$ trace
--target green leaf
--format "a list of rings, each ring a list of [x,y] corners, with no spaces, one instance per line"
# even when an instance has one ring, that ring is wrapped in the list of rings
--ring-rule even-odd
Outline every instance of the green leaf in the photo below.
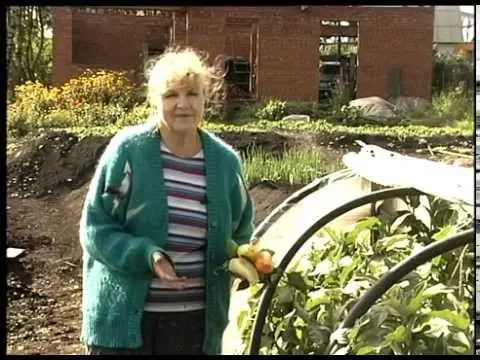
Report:
[[[353,264],[353,260],[351,256],[345,256],[340,259],[339,264],[340,267],[348,267],[352,265]]]
[[[341,234],[340,234],[333,229],[328,227],[325,227],[321,232],[322,234],[326,234],[332,241],[336,243],[341,242],[342,238]]]
[[[432,270],[432,264],[431,262],[427,262],[427,263],[421,265],[417,267],[416,272],[422,279],[427,279],[430,274]]]
[[[408,304],[407,307],[409,315],[410,314],[416,313],[422,306],[425,299],[426,298],[423,290],[424,288],[424,284],[414,297]]]
[[[459,354],[471,355],[471,350],[469,347],[457,346],[448,346],[448,350],[449,354]]]
[[[281,335],[284,330],[284,323],[282,322],[279,324],[278,324],[274,332],[274,339],[277,340]]]
[[[461,344],[466,346],[469,348],[473,347],[472,346],[473,340],[469,340],[465,334],[464,332],[458,332],[453,335],[453,339]]]
[[[395,219],[395,220],[391,226],[390,229],[393,234],[407,222],[412,219],[414,219],[414,216],[410,213],[406,213]]]
[[[420,196],[419,197],[419,206],[421,206],[428,210],[432,209],[431,208],[431,202],[428,196],[422,195]]]
[[[311,274],[312,275],[314,276],[323,275],[329,274],[334,268],[334,264],[328,259],[326,259],[318,264],[315,268]]]
[[[352,243],[356,240],[360,233],[366,230],[371,230],[376,226],[380,224],[380,220],[376,217],[369,217],[358,221],[353,230],[349,233],[348,234],[346,239],[348,244]]]
[[[368,317],[371,323],[371,326],[375,328],[379,328],[390,315],[390,311],[389,311],[388,307],[382,304],[381,304],[374,306],[370,309]]]
[[[408,249],[410,246],[410,240],[408,239],[402,239],[404,240],[399,240],[395,242],[386,248],[386,250],[390,252],[390,251],[400,249]]]
[[[315,323],[311,323],[308,327],[307,332],[308,336],[311,340],[316,346],[323,346],[327,344],[329,339],[330,331],[329,327],[321,326]]]
[[[408,337],[408,332],[405,326],[404,325],[400,325],[391,333],[386,336],[386,340],[387,340],[392,343],[395,342],[404,342]]]
[[[417,208],[420,204],[420,196],[418,195],[413,195],[409,197],[408,198],[408,202],[412,208]]]
[[[358,292],[362,289],[366,289],[370,288],[370,282],[366,280],[361,280],[359,281],[351,279],[347,284],[343,290],[343,294],[344,293],[348,295],[358,296]]]
[[[426,229],[431,229],[432,224],[432,220],[429,212],[425,207],[421,206],[420,206],[415,209],[414,214],[417,219],[424,225]]]
[[[429,314],[433,317],[437,317],[443,319],[447,321],[454,326],[459,329],[464,330],[468,329],[471,323],[470,319],[467,318],[463,315],[455,311],[449,310],[442,310],[440,311],[433,311]]]
[[[438,241],[443,240],[452,235],[455,233],[455,227],[452,225],[447,225],[439,229],[441,230],[437,232],[431,237],[435,240]]]
[[[332,354],[330,355],[347,355],[349,351],[349,347],[345,346],[340,348]]]
[[[331,299],[326,290],[322,288],[308,293],[305,307],[307,311],[310,311],[317,306],[321,304],[326,304],[330,303]]]
[[[289,286],[285,286],[278,289],[278,293],[277,294],[279,303],[282,305],[288,305],[293,303],[294,299],[295,290],[293,288]]]
[[[396,243],[400,241],[402,241],[406,239],[410,239],[410,237],[406,234],[397,234],[390,236],[386,236],[378,240],[377,241],[376,245],[377,247],[377,251],[380,251],[391,247]]]
[[[309,288],[301,274],[297,272],[292,272],[294,273],[288,273],[287,275],[287,279],[289,284],[297,289],[302,292],[306,292]]]
[[[291,326],[286,328],[283,334],[283,337],[282,337],[285,342],[297,345],[300,343],[298,337],[297,338],[296,328],[293,326]]]
[[[378,347],[370,346],[372,345],[368,345],[362,347],[357,350],[356,355],[360,355],[373,354],[377,353],[377,351]]]
[[[450,334],[449,326],[450,324],[449,322],[443,319],[436,317],[429,317],[429,319],[421,324],[419,327],[412,329],[412,333],[417,333],[424,330],[428,326],[428,330],[424,331],[425,335],[439,340],[442,336],[446,336]]]
[[[444,284],[440,283],[426,289],[423,294],[424,298],[432,297],[436,295],[443,294],[447,294],[452,292],[453,291],[452,289],[448,289]]]
[[[239,314],[237,320],[237,325],[239,329],[241,329],[245,327],[248,320],[248,310],[242,310]]]

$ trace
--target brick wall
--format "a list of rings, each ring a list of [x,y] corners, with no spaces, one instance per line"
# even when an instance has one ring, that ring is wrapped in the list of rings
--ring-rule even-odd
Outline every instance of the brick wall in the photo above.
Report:
[[[278,97],[289,100],[316,100],[318,93],[318,52],[319,38],[322,34],[321,20],[343,20],[358,21],[359,48],[358,52],[359,68],[357,74],[357,97],[374,96],[389,97],[388,74],[396,64],[401,68],[403,95],[408,96],[417,96],[429,98],[431,94],[433,23],[433,7],[312,6],[302,12],[299,5],[275,7],[188,7],[185,15],[176,14],[175,38],[177,43],[190,45],[208,52],[213,60],[218,54],[248,56],[252,47],[259,50],[254,55],[257,65],[257,90],[260,98]],[[105,15],[96,15],[73,12],[66,7],[54,9],[54,30],[56,50],[54,60],[54,81],[59,84],[74,74],[75,62],[87,62],[91,65],[122,69],[138,68],[141,49],[151,27],[165,25],[168,21],[155,18],[140,18],[131,16]],[[252,35],[255,41],[251,45]]]
[[[59,84],[88,68],[95,69],[107,68],[116,70],[127,71],[130,75],[141,71],[145,62],[144,53],[146,41],[155,46],[168,45],[170,37],[169,27],[173,24],[171,17],[140,17],[103,13],[105,14],[93,14],[66,7],[54,7],[53,12],[54,22],[54,38],[59,45],[58,51],[54,51],[54,83]],[[176,15],[175,40],[180,43],[185,41],[185,15]],[[133,76],[133,80],[138,80]],[[68,16],[64,15],[68,12]]]

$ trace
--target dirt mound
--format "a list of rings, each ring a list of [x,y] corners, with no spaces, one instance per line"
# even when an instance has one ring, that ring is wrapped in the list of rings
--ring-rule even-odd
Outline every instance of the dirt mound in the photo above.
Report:
[[[55,132],[44,134],[23,145],[7,158],[7,184],[9,196],[15,198],[41,197],[50,194],[59,194],[76,189],[88,182],[93,173],[96,164],[111,137],[103,137],[99,136],[80,139],[76,135],[65,132]],[[260,148],[267,152],[281,152],[293,145],[295,140],[283,135],[272,133],[242,133],[229,132],[217,134],[228,143],[235,147],[239,151],[243,152],[253,147]]]
[[[223,140],[234,147],[238,152],[247,152],[253,148],[258,149],[270,153],[278,153],[287,150],[295,145],[295,139],[289,136],[273,132],[257,132],[244,131],[240,132],[225,132],[217,133],[216,135]]]
[[[81,140],[76,136],[65,132],[45,134],[25,145],[9,158],[7,162],[7,185],[10,196],[24,198],[32,196],[40,196],[75,189],[87,182],[92,174],[97,161],[108,142],[109,138],[97,137],[85,138]]]

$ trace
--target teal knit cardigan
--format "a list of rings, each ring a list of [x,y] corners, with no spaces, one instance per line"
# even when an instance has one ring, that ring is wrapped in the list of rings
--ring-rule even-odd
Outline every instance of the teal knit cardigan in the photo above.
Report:
[[[83,291],[81,340],[84,344],[118,348],[134,348],[142,346],[141,325],[144,304],[152,277],[152,256],[154,252],[163,250],[167,236],[167,202],[162,169],[162,158],[160,152],[160,135],[153,122],[125,128],[114,136],[101,157],[86,197],[80,224],[80,240],[83,251]],[[208,216],[206,266],[206,310],[204,351],[208,354],[220,354],[222,335],[228,321],[230,275],[222,266],[227,258],[227,240],[232,239],[240,244],[249,242],[254,229],[254,206],[245,185],[240,158],[232,148],[214,135],[204,130],[199,130],[205,157],[207,206]]]

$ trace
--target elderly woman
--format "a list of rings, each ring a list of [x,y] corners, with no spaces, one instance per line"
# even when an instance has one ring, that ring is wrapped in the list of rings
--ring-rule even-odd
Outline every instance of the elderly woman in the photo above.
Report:
[[[254,206],[245,186],[240,158],[232,148],[210,133],[200,128],[206,102],[213,94],[218,78],[193,49],[169,50],[158,59],[149,74],[149,99],[155,110],[152,121],[124,129],[114,136],[101,158],[87,194],[80,224],[80,239],[84,253],[83,278],[83,321],[81,338],[89,354],[220,354],[221,340],[228,319],[230,274],[221,267],[227,259],[227,242],[230,238],[240,244],[249,242],[253,232]]]

